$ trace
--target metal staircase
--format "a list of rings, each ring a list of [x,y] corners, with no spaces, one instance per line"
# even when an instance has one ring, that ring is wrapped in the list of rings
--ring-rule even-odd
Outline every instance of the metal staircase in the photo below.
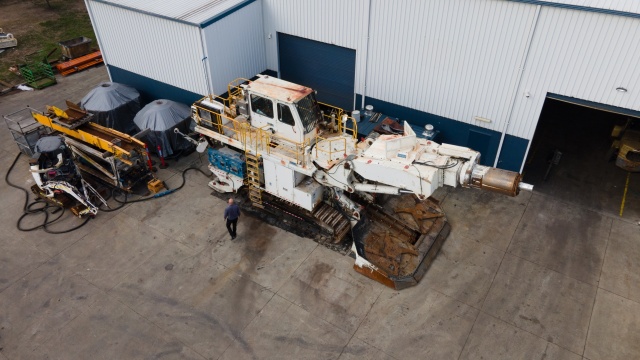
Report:
[[[246,168],[247,172],[246,181],[248,186],[249,192],[249,197],[251,201],[253,206],[260,208],[264,208],[262,201],[262,191],[260,183],[260,178],[259,157],[250,153],[251,152],[247,151],[245,153]]]

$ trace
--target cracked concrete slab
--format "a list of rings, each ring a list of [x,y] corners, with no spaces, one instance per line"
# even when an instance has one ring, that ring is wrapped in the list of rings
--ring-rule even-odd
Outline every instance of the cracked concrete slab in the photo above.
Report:
[[[371,345],[356,337],[352,337],[347,345],[342,352],[339,358],[341,360],[371,359],[372,360],[395,360],[395,358],[379,349]]]
[[[638,225],[624,222],[619,220],[614,220],[605,257],[600,280],[600,287],[614,293],[640,303],[640,241],[638,241],[638,234],[640,231]]]
[[[596,297],[591,324],[584,355],[591,360],[599,360],[636,359],[640,357],[640,304],[604,290],[599,289]]]
[[[354,260],[350,257],[340,255],[322,246],[318,246],[300,266],[278,293],[278,294],[314,315],[323,319],[350,334],[354,333],[371,308],[383,289],[379,284],[358,274],[352,269]]]
[[[273,291],[281,289],[294,273],[305,261],[318,245],[309,239],[303,239],[293,234],[283,231],[257,219],[247,216],[241,216],[237,228],[238,235],[236,239],[232,241],[226,231],[225,222],[220,212],[214,219],[211,224],[205,226],[209,228],[217,227],[217,231],[211,230],[218,234],[224,231],[221,237],[217,238],[216,243],[206,249],[210,256],[228,268],[232,268],[248,277],[257,283]]]
[[[131,274],[110,292],[113,296],[129,306],[138,313],[167,332],[171,333],[198,353],[208,358],[218,358],[239,335],[273,296],[272,292],[252,281],[234,269],[225,267],[203,252],[197,253],[181,243],[171,243],[139,266],[135,274]]]
[[[110,226],[106,225],[92,231],[79,241],[78,246],[70,247],[40,267],[45,271],[57,271],[63,269],[79,274],[106,292],[117,284],[121,279],[136,268],[145,260],[165,246],[169,240],[164,235],[144,224],[121,213],[112,220],[118,223],[118,226]]]
[[[438,255],[421,282],[425,285],[437,290],[470,306],[480,309],[502,260],[504,252],[497,250],[478,241],[469,239],[459,234],[454,227],[444,243]]]
[[[542,267],[520,258],[507,254],[504,259],[483,306],[482,310],[517,327],[578,354],[582,354],[589,324],[589,320],[596,291],[595,287]]]
[[[0,346],[3,354],[12,359],[17,358],[30,358],[30,353],[37,347],[48,340],[55,334],[65,328],[68,323],[88,309],[91,304],[105,296],[101,291],[82,277],[65,271],[47,272],[36,269],[12,285],[0,294]]]
[[[276,294],[240,336],[224,353],[220,359],[253,359],[258,358],[277,359],[281,358],[298,359],[338,359],[349,339],[349,334],[281,297]]]
[[[498,194],[480,191],[476,189],[459,188],[451,190],[442,203],[442,207],[452,227],[460,235],[473,239],[502,251],[506,250],[521,218],[532,193],[528,191],[523,191],[516,197],[508,197]]]
[[[418,354],[424,358],[444,359],[458,357],[462,350],[473,325],[480,311],[425,286],[419,286],[399,291],[385,290],[380,296],[367,316],[354,335],[367,343],[374,344],[385,352],[399,358],[411,358]]]
[[[531,200],[509,247],[508,252],[512,254],[561,273],[568,276],[593,285],[597,285],[599,279],[606,246],[613,219],[589,210],[541,195],[535,194]]]
[[[507,360],[512,359],[547,359],[570,360],[580,360],[582,357],[519,328],[498,319],[485,313],[481,313],[477,320],[461,355],[460,360],[467,359],[489,359],[496,360],[503,359]]]
[[[67,360],[82,359],[110,359],[129,358],[133,359],[154,358],[163,358],[203,360],[203,357],[185,345],[173,336],[163,331],[121,303],[109,297],[105,296],[92,305],[88,310],[76,318],[62,331],[56,334],[40,348],[36,349],[34,358]]]
[[[2,250],[0,253],[0,294],[14,282],[27,274],[35,268],[39,266],[51,257],[39,251],[29,243],[25,241],[22,236],[7,235],[2,245]]]

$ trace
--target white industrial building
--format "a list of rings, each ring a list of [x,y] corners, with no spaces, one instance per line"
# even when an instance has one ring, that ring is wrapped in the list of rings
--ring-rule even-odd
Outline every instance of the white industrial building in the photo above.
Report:
[[[370,103],[377,111],[411,121],[416,125],[434,124],[440,132],[440,141],[472,147],[482,152],[485,163],[513,170],[522,170],[546,100],[550,98],[637,117],[640,110],[640,89],[635,86],[640,79],[640,0],[603,1],[599,0],[406,0],[198,0],[186,2],[171,0],[85,0],[112,80],[133,86],[149,97],[162,97],[188,103],[209,92],[224,94],[228,82],[236,78],[248,78],[265,71],[318,90],[318,99],[353,110]]]

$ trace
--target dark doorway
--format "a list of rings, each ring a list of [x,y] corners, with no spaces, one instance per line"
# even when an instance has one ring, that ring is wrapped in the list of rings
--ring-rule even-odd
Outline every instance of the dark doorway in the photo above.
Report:
[[[318,101],[343,108],[348,111],[352,110],[354,101],[355,66],[356,50],[282,33],[278,33],[279,76],[283,79],[297,84],[309,87],[317,91],[317,97]]]
[[[630,179],[626,197],[624,211],[624,218],[637,218],[640,213],[640,174],[628,172],[616,166],[611,147],[613,140],[611,134],[615,125],[623,125],[630,119],[640,126],[640,120],[624,115],[548,98],[544,104],[523,172],[523,181],[534,185],[534,191],[599,211],[615,214],[619,214],[625,190],[628,174]],[[553,160],[555,155],[557,165]]]

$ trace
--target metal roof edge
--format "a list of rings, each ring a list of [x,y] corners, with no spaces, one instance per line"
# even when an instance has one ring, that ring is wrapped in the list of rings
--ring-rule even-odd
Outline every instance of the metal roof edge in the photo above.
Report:
[[[640,18],[640,14],[618,10],[599,8],[577,5],[556,3],[547,1],[535,0],[506,0],[513,2],[526,3],[534,5],[538,5],[570,9],[591,12],[622,16],[627,17],[636,18]]]
[[[257,0],[246,0],[230,8],[225,11],[210,18],[204,21],[199,24],[200,28],[204,28],[240,10],[246,6],[256,1]]]
[[[135,12],[139,13],[172,21],[192,26],[198,27],[197,23],[190,22],[155,13],[150,12],[138,9],[124,5],[115,3],[105,0],[88,0],[91,2],[95,2],[104,4],[116,7]]]

